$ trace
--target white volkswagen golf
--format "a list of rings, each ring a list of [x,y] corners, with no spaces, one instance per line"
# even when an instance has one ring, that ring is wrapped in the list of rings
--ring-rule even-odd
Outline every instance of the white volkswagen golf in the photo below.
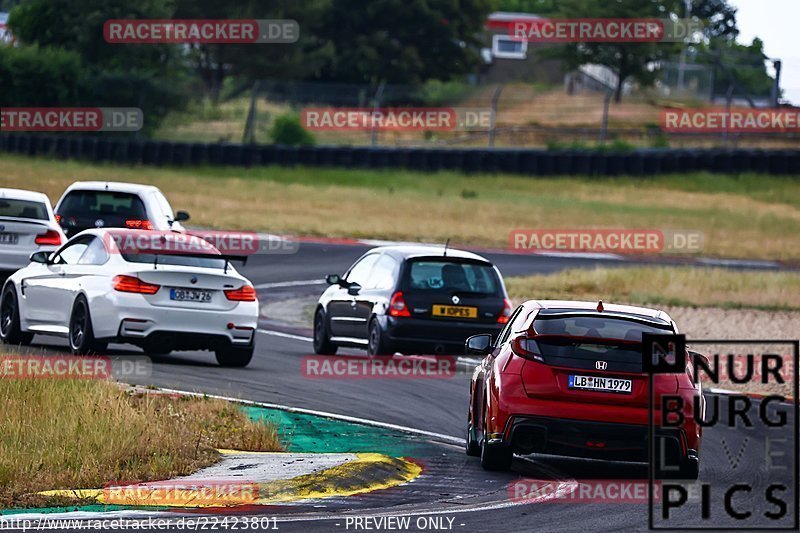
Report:
[[[31,264],[10,276],[3,287],[0,303],[0,339],[10,344],[29,344],[36,333],[67,337],[73,354],[102,353],[110,342],[134,344],[153,354],[165,354],[175,350],[214,350],[219,365],[244,368],[252,359],[258,315],[256,292],[251,283],[229,264],[232,259],[242,259],[224,255],[200,237],[169,232],[116,229],[95,229],[81,232],[54,253],[38,252],[31,256]]]

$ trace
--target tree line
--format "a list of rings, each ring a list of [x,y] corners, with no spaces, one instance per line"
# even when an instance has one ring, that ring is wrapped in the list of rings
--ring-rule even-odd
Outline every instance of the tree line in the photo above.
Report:
[[[514,11],[568,18],[656,17],[685,16],[682,0],[269,0],[1,0],[3,8],[11,10],[8,24],[18,45],[0,48],[0,105],[59,105],[132,106],[144,109],[153,128],[167,111],[182,107],[191,98],[203,97],[218,101],[225,87],[245,86],[258,79],[358,83],[377,87],[380,83],[418,85],[430,80],[458,80],[478,70],[486,20],[491,11]],[[128,45],[110,44],[104,41],[103,26],[107,19],[294,19],[300,24],[300,39],[292,45]],[[761,67],[765,58],[759,42],[751,48],[737,45],[735,11],[725,0],[694,0],[691,15],[706,22],[704,40],[689,50],[695,60],[711,63],[727,60],[732,73],[744,56],[749,69],[741,71],[742,86],[757,86],[771,83]],[[569,69],[585,63],[605,64],[619,74],[620,84],[631,79],[646,85],[658,74],[651,66],[681,53],[680,43],[620,44],[579,43],[559,46],[550,51]]]

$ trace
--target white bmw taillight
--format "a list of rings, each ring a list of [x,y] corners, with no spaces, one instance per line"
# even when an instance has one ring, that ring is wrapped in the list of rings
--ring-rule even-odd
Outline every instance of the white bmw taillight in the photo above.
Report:
[[[228,290],[224,291],[225,295],[228,300],[233,301],[255,302],[257,298],[256,291],[251,285],[247,285],[247,284],[238,289]]]
[[[151,295],[156,293],[160,289],[160,285],[144,282],[135,276],[121,275],[116,275],[112,281],[112,285],[115,290],[121,292],[145,294]]]

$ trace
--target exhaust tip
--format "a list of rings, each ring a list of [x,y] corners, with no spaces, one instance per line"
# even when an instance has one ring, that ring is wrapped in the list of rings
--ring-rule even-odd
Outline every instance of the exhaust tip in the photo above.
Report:
[[[545,428],[539,427],[529,427],[527,428],[521,428],[514,434],[513,442],[515,450],[522,454],[529,454],[543,451],[545,447],[547,436],[547,432]]]

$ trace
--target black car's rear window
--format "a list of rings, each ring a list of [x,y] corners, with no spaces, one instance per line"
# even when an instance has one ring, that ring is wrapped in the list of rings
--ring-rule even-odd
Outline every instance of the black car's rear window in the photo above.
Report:
[[[105,216],[112,216],[130,219],[146,219],[147,215],[144,204],[137,194],[106,191],[95,191],[75,190],[68,193],[59,207],[59,214],[77,217],[94,217],[101,218]]]
[[[501,295],[501,285],[495,270],[491,265],[480,263],[458,262],[434,259],[412,260],[407,268],[402,286],[404,291],[412,292],[421,291],[452,293],[469,293],[487,295]]]
[[[44,203],[34,201],[17,199],[0,199],[0,216],[41,220],[48,220],[48,216],[47,209]]]
[[[561,335],[632,341],[641,342],[643,332],[660,334],[673,333],[670,325],[645,324],[640,322],[613,317],[579,316],[546,316],[538,315],[532,326],[538,334]]]

